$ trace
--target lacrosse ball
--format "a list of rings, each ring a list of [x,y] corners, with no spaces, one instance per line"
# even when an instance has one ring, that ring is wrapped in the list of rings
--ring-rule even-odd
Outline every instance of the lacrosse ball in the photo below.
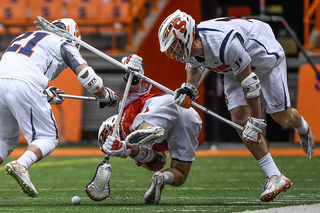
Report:
[[[74,205],[80,205],[81,201],[81,198],[79,196],[75,196],[71,198],[73,199],[71,200]]]

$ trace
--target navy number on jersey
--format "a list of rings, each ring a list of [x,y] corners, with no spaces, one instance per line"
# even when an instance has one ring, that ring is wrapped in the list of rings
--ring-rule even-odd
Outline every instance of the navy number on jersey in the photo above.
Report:
[[[38,42],[46,36],[50,34],[46,33],[40,32],[33,33],[35,32],[30,31],[13,40],[7,49],[6,52],[16,52],[20,54],[26,55],[26,56],[30,57],[34,51],[32,49],[36,46]],[[21,47],[21,44],[17,41],[24,40],[22,39],[27,39],[28,42],[26,43],[24,47]]]

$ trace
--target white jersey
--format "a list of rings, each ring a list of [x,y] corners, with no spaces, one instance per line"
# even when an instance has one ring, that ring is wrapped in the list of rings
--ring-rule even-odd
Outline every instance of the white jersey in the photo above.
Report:
[[[223,74],[232,74],[237,75],[250,63],[253,71],[256,72],[262,71],[263,72],[269,71],[276,66],[280,64],[285,55],[283,49],[276,39],[269,25],[261,21],[250,19],[247,20],[234,18],[218,18],[202,22],[197,26],[204,49],[204,57],[202,62],[200,57],[192,57],[186,66],[195,68],[202,67]]]
[[[121,133],[124,139],[127,136],[122,134],[128,134],[138,128],[142,122],[146,122],[154,126],[162,126],[165,130],[165,135],[153,141],[143,144],[143,146],[150,148],[156,143],[160,143],[165,140],[167,141],[168,149],[171,158],[178,159],[182,161],[195,161],[195,152],[199,144],[198,139],[199,133],[202,127],[202,121],[198,113],[192,108],[187,109],[178,106],[174,101],[174,96],[167,94],[154,94],[150,95],[144,94],[140,98],[126,107],[121,118],[120,125]]]
[[[57,145],[59,136],[57,125],[49,103],[47,101],[47,96],[43,90],[48,86],[49,82],[55,78],[68,66],[73,70],[80,64],[86,64],[86,62],[82,57],[76,47],[69,43],[64,39],[50,32],[40,30],[27,32],[15,38],[8,47],[1,59],[0,64],[0,140],[0,157],[4,160],[13,150],[19,143],[21,129],[29,145],[34,141],[40,141],[43,145],[47,141],[51,141]]]
[[[66,40],[50,32],[41,30],[37,31],[31,31],[21,35],[14,39],[8,47],[5,53],[4,53],[0,62],[0,78],[13,78],[22,80],[37,86],[39,88],[45,89],[48,85],[50,81],[57,77],[67,66],[67,65],[61,54],[61,46],[63,45],[65,49],[77,62],[79,64],[86,64],[86,61],[82,57],[76,47],[66,42]]]
[[[240,73],[250,64],[252,71],[255,72],[260,80],[262,92],[260,96],[262,105],[266,110],[266,112],[270,114],[286,110],[291,105],[290,100],[289,92],[287,84],[287,75],[285,55],[283,48],[276,39],[269,25],[258,20],[248,19],[248,20],[233,18],[218,18],[202,22],[197,26],[204,50],[204,57],[192,57],[186,67],[199,68],[206,68],[217,73],[226,74],[223,79],[224,83],[224,91],[228,110],[247,104],[246,100],[243,94],[243,89],[235,76]]]

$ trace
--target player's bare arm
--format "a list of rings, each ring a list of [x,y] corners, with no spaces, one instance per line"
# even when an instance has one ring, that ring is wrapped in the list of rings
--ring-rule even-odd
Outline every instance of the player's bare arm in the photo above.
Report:
[[[200,79],[203,73],[203,69],[197,68],[193,68],[189,67],[187,70],[187,76],[186,81],[187,83],[191,83],[193,85],[197,87]]]

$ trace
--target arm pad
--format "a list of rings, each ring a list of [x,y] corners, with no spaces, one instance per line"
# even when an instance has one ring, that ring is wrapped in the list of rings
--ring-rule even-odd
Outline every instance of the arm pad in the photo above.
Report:
[[[87,66],[88,67],[83,68],[78,75],[78,81],[91,93],[96,93],[100,91],[103,86],[103,81],[100,76],[97,75],[91,67]]]
[[[242,79],[241,85],[243,88],[243,90],[245,98],[250,99],[252,99],[260,96],[261,92],[260,81],[258,77],[255,73],[252,72],[251,74],[247,76],[243,81]]]

